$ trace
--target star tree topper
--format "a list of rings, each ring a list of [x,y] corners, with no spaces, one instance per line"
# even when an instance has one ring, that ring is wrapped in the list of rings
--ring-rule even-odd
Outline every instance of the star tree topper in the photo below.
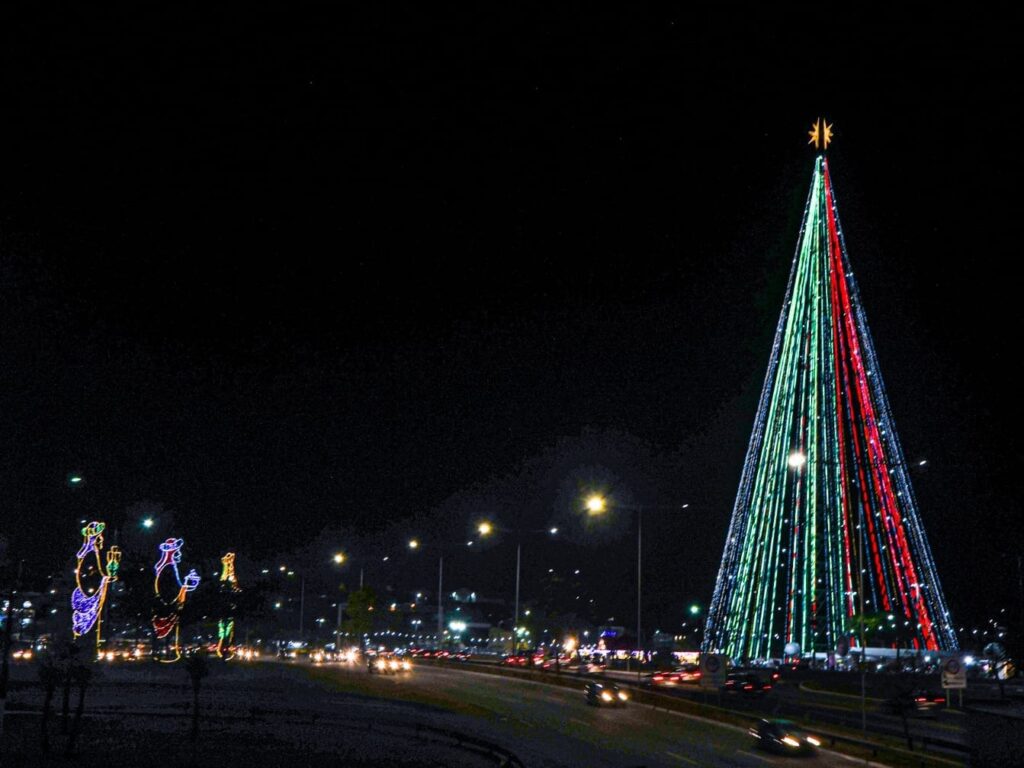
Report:
[[[815,148],[826,149],[832,139],[832,130],[833,124],[829,124],[823,118],[818,118],[809,132],[809,144],[813,143]]]

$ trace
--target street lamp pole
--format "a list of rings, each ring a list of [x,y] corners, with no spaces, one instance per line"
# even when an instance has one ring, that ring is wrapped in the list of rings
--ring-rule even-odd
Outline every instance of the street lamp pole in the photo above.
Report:
[[[512,646],[513,655],[516,655],[518,648],[518,632],[519,610],[520,586],[521,558],[521,542],[517,543],[516,558],[516,574],[515,591],[514,608],[513,637],[513,648]]]
[[[642,520],[643,508],[638,506],[637,551],[637,641],[638,647],[641,653],[637,671],[638,683],[640,676],[640,669],[643,658],[643,648],[641,619],[642,613]]]
[[[864,537],[862,532],[858,542],[858,557],[859,579],[858,591],[860,618],[860,636],[861,652],[860,656],[861,672],[861,698],[862,732],[866,734],[866,656],[864,598],[864,564],[863,559]],[[863,516],[857,530],[862,530]]]
[[[438,601],[437,626],[438,644],[442,643],[443,633],[443,554],[439,558],[438,583]]]

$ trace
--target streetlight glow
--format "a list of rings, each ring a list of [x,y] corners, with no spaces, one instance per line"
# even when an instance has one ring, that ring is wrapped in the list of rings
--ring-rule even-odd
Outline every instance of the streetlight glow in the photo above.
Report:
[[[794,469],[798,469],[804,466],[807,460],[806,455],[800,451],[794,451],[789,457],[787,462],[789,467]]]
[[[557,534],[559,530],[557,527],[554,527],[550,528],[549,533],[552,535],[557,535]]]
[[[411,539],[408,543],[409,548],[414,550],[418,548],[419,544],[418,540],[414,538],[415,539]]]
[[[147,529],[149,529],[153,527],[155,523],[154,519],[150,517],[146,517],[142,522],[142,526]]]
[[[594,515],[603,513],[606,509],[606,501],[602,496],[595,494],[589,497],[586,501],[586,508],[589,514]]]
[[[333,560],[336,564],[340,565],[344,563],[346,559],[345,555],[339,552],[333,556]]]
[[[493,526],[488,522],[484,521],[479,524],[477,529],[479,534],[482,536],[487,536],[493,532]]]

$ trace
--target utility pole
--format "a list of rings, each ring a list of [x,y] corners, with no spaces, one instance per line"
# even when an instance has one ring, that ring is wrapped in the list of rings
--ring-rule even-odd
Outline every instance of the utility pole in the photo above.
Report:
[[[516,562],[516,578],[514,608],[513,639],[513,655],[516,655],[518,648],[518,632],[519,610],[520,584],[521,552],[521,542],[517,543]]]
[[[861,672],[861,698],[862,732],[866,735],[866,654],[864,600],[864,566],[863,553],[865,535],[863,531],[864,518],[863,514],[858,529],[860,533],[858,544],[858,556],[859,584],[858,589],[860,621],[860,640],[861,652],[860,656]]]
[[[443,554],[439,558],[438,583],[438,601],[437,624],[438,648],[443,641]]]
[[[642,612],[642,520],[643,508],[638,506],[637,551],[637,644],[640,651],[640,659],[638,659],[637,672],[637,681],[639,685],[643,655],[643,648],[641,618]]]

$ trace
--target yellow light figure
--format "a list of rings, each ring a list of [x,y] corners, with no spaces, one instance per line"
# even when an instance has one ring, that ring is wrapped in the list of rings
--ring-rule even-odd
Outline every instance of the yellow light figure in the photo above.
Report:
[[[113,546],[106,552],[106,564],[101,560],[100,553],[104,546],[103,534],[105,523],[93,521],[82,529],[83,543],[76,555],[76,566],[75,570],[76,586],[71,597],[73,633],[76,638],[85,635],[95,627],[97,650],[101,644],[102,613],[109,585],[118,579],[122,551],[117,546]],[[99,582],[95,587],[83,586],[83,569],[91,560],[95,560],[95,575],[99,575]]]
[[[235,621],[233,614],[237,606],[231,597],[241,592],[235,571],[235,553],[229,551],[221,558],[222,568],[220,579],[220,589],[227,602],[230,615],[218,619],[218,640],[216,648],[216,653],[219,658],[229,659],[234,656],[233,642]]]

